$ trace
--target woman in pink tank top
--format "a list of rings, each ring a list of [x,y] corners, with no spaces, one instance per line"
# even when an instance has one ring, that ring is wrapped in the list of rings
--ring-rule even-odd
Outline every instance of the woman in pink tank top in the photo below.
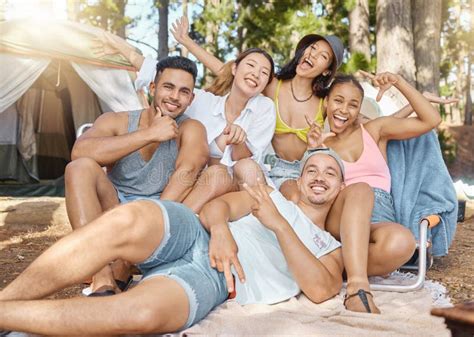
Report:
[[[390,193],[390,173],[387,165],[386,152],[387,142],[392,139],[407,139],[421,135],[435,128],[441,121],[439,114],[425,97],[400,76],[388,72],[373,76],[366,73],[380,89],[377,100],[392,86],[398,89],[407,99],[416,113],[416,117],[410,118],[382,117],[368,122],[362,126],[358,120],[364,93],[360,84],[353,76],[341,75],[336,77],[330,88],[324,103],[331,131],[334,135],[325,140],[325,145],[336,151],[342,158],[345,166],[346,186],[334,204],[325,228],[342,242],[344,262],[348,280],[347,293],[345,301],[346,309],[357,311],[380,312],[373,300],[367,276],[389,274],[405,263],[412,255],[416,246],[415,238],[407,228],[395,222],[393,203]],[[315,132],[308,142],[309,146],[320,144],[319,132]],[[367,194],[373,196],[373,203],[362,205],[358,198],[367,200]]]

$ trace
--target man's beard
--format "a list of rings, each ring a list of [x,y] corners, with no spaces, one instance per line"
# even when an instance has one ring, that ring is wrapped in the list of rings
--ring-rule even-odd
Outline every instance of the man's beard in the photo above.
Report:
[[[310,196],[312,197],[308,197],[308,201],[309,200],[311,204],[318,205],[322,205],[326,203],[327,203],[327,197],[321,196],[322,197],[318,197]]]

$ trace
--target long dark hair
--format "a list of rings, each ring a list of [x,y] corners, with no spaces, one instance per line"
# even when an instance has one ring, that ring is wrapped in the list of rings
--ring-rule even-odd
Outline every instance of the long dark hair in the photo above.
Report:
[[[277,73],[276,78],[280,80],[290,80],[295,77],[296,73],[296,69],[307,47],[319,40],[314,40],[300,46],[301,47],[296,50],[293,58],[281,68],[279,72]],[[321,74],[314,78],[312,82],[312,89],[314,95],[320,98],[324,98],[327,94],[329,86],[331,82],[335,75],[333,69],[335,68],[334,64],[336,61],[335,57],[333,57],[333,61],[329,66],[330,73],[326,75]]]
[[[274,75],[274,62],[272,58],[265,50],[258,48],[249,48],[242,52],[238,56],[235,60],[225,63],[214,80],[205,90],[219,96],[222,96],[228,93],[231,89],[234,77],[232,74],[232,68],[233,64],[238,65],[244,58],[253,53],[258,53],[263,55],[270,63],[270,70],[269,79],[267,85],[271,81]]]

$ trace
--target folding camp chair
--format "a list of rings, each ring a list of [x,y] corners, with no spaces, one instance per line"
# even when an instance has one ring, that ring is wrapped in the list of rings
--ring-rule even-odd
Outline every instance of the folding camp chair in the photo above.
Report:
[[[427,230],[435,227],[440,221],[440,217],[437,215],[432,215],[425,217],[420,221],[419,230],[419,243],[418,241],[417,246],[418,260],[417,268],[410,267],[406,268],[402,267],[401,269],[405,269],[418,270],[417,279],[412,283],[407,285],[393,284],[370,284],[371,290],[380,291],[408,292],[417,290],[422,288],[425,280],[427,268],[428,243],[427,234]]]
[[[87,129],[91,128],[93,124],[91,123],[87,123],[82,125],[77,129],[76,134],[76,138],[79,138]]]

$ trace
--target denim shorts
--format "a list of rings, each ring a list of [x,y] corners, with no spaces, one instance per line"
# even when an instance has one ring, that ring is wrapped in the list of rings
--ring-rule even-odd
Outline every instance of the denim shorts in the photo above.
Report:
[[[287,161],[278,157],[274,154],[270,154],[265,157],[265,164],[269,164],[271,168],[268,174],[269,177],[272,181],[277,190],[279,190],[282,184],[287,180],[292,179],[297,180],[300,176],[300,161],[297,160],[293,161]]]
[[[161,208],[164,220],[164,235],[161,243],[151,256],[137,266],[143,273],[142,281],[157,276],[165,276],[176,281],[184,288],[189,300],[189,317],[183,329],[188,328],[205,317],[213,308],[227,300],[228,293],[224,274],[211,267],[208,254],[208,248],[209,236],[194,213],[188,208],[182,204],[170,201],[160,201],[152,199],[145,199],[153,201]]]
[[[374,194],[374,205],[372,213],[371,223],[390,222],[396,222],[395,211],[393,201],[391,194],[384,190],[377,188],[373,188]]]

